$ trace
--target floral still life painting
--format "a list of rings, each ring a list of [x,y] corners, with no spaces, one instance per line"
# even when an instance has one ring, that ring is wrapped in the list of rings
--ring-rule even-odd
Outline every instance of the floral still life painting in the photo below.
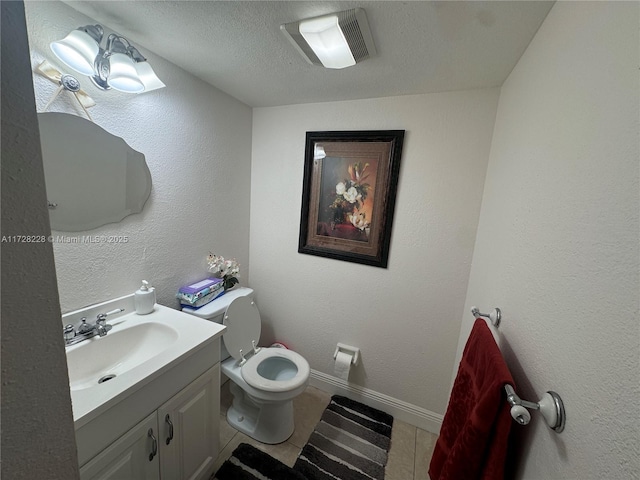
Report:
[[[365,131],[361,132],[307,132],[300,235],[298,252],[387,268],[391,229],[404,131]]]
[[[371,184],[366,182],[370,176],[370,172],[366,172],[371,163],[354,162],[347,167],[348,177],[336,184],[329,195],[333,198],[329,207],[331,215],[331,221],[335,223],[342,223],[346,220],[358,229],[362,231],[369,227],[369,223],[366,219],[371,218],[372,201],[367,202],[368,193],[372,189]],[[377,166],[374,166],[371,170],[375,173]]]

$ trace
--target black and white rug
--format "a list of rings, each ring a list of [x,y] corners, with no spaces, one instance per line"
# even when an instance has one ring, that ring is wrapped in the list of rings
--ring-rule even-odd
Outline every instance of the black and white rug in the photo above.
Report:
[[[383,480],[385,467],[388,457],[393,417],[381,411],[341,396],[334,395],[292,469],[270,456],[247,444],[241,444],[213,477],[217,480]]]
[[[295,471],[278,460],[248,444],[242,443],[233,451],[231,458],[225,461],[215,475],[212,480],[307,480],[303,475]]]
[[[298,471],[311,480],[384,480],[384,468],[387,462],[393,419],[391,415],[342,396],[334,395],[311,436],[299,456],[294,466],[294,470]]]

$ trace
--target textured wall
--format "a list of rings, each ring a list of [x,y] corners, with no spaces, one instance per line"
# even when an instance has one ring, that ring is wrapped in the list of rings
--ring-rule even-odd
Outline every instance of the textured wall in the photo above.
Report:
[[[63,311],[133,291],[143,277],[159,286],[159,301],[171,305],[177,286],[199,277],[208,249],[241,260],[245,284],[251,252],[251,286],[255,288],[264,320],[263,342],[283,340],[306,357],[314,369],[331,374],[331,356],[337,340],[362,347],[363,365],[353,372],[353,382],[441,414],[445,409],[457,343],[459,356],[471,326],[470,305],[503,307],[505,319],[498,338],[523,398],[534,399],[547,389],[560,391],[568,407],[567,431],[556,437],[536,417],[520,436],[516,478],[533,479],[637,478],[638,416],[632,408],[638,395],[638,58],[637,3],[557,3],[501,92],[477,239],[476,232],[498,93],[492,90],[260,109],[254,110],[252,138],[250,109],[171,65],[141,46],[168,88],[140,96],[99,92],[85,78],[82,85],[99,104],[91,110],[96,122],[146,154],[155,185],[145,212],[91,232],[131,236],[129,245],[54,245]],[[297,254],[305,131],[309,130],[390,129],[407,129],[388,270]],[[57,2],[27,3],[33,64],[49,54],[47,43],[92,20]],[[36,77],[36,103],[41,109],[56,87]],[[62,99],[53,103],[52,110],[77,112],[71,101]],[[249,246],[249,197],[251,237]]]
[[[638,395],[639,337],[638,295],[639,289],[639,184],[638,3],[615,2],[557,2],[501,91],[459,347],[461,352],[473,322],[468,310],[473,304],[486,309],[502,306],[504,317],[498,338],[523,398],[536,400],[547,390],[556,390],[564,399],[567,411],[566,431],[556,436],[536,414],[528,427],[519,429],[516,479],[637,479],[640,473]]]
[[[241,281],[246,284],[248,268],[249,209],[252,109],[162,59],[143,46],[139,46],[167,88],[138,95],[100,91],[84,76],[78,75],[81,85],[98,104],[89,110],[96,124],[122,138],[133,148],[144,153],[152,175],[153,187],[151,195],[142,213],[130,216],[117,224],[112,224],[86,232],[58,233],[65,236],[100,235],[129,236],[127,244],[54,244],[62,312],[136,291],[142,279],[146,279],[157,288],[158,301],[164,305],[177,306],[175,294],[181,285],[204,278],[206,271],[205,258],[209,251],[238,259],[242,266]],[[27,2],[26,7],[32,62],[34,67],[44,58],[64,69],[50,50],[49,43],[79,26],[96,22],[60,2]],[[56,85],[34,73],[37,108],[41,111],[54,93]],[[61,111],[84,115],[65,91],[47,111]]]
[[[2,2],[2,237],[2,429],[2,477],[9,479],[34,479],[69,480],[79,478],[65,355],[60,329],[60,313],[52,248],[50,243],[42,242],[27,243],[11,241],[13,236],[27,236],[38,239],[50,234],[37,122],[29,72],[28,47],[22,2]]]
[[[362,349],[362,365],[352,370],[350,379],[354,383],[440,414],[444,412],[463,308],[498,95],[497,89],[272,108],[254,109],[251,208],[251,286],[255,288],[265,326],[262,341],[281,340],[306,357],[313,369],[332,375],[333,355],[337,341],[357,346]],[[366,130],[371,129],[406,129],[388,270],[297,253],[306,130]]]

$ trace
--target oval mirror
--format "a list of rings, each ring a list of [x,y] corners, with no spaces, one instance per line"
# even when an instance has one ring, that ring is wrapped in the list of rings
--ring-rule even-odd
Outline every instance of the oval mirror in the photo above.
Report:
[[[89,120],[73,115],[55,112],[38,113],[46,188],[49,205],[51,229],[70,232],[90,230],[109,223],[119,222],[128,215],[141,212],[151,192],[151,175],[143,154],[132,149],[123,139],[111,134]]]

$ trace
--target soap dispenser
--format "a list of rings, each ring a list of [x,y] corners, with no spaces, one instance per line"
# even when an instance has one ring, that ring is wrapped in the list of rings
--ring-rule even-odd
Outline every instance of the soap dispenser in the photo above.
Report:
[[[153,287],[149,287],[148,281],[144,280],[143,279],[141,288],[135,292],[134,300],[136,313],[140,315],[144,315],[153,312],[156,301],[155,290]]]

